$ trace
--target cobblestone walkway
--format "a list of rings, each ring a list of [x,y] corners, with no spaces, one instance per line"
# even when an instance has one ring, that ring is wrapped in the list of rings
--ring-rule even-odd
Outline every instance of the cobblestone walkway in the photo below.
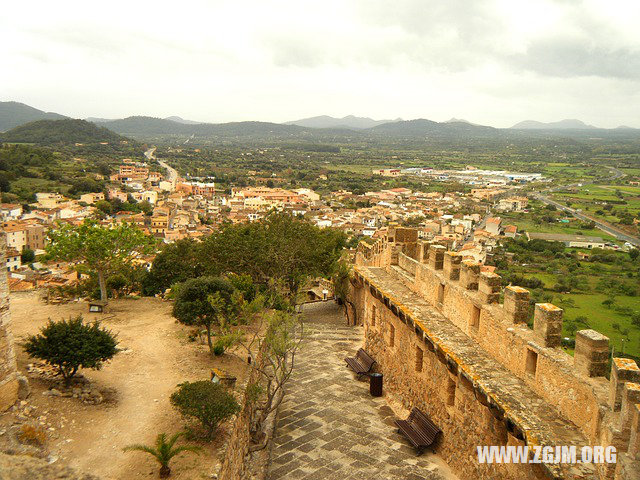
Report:
[[[370,397],[367,382],[357,381],[345,365],[344,357],[353,354],[361,344],[362,332],[360,327],[347,327],[340,310],[332,302],[308,304],[305,308],[307,338],[297,358],[297,363],[285,398],[280,408],[268,480],[304,479],[309,480],[371,480],[433,480],[449,478],[433,460],[440,460],[430,453],[417,456],[406,440],[397,434],[393,423],[394,415],[383,398]]]

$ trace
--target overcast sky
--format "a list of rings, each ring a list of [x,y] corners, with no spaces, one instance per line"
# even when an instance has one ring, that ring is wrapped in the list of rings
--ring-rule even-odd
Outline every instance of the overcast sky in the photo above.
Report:
[[[0,100],[17,100],[41,109],[81,118],[89,116],[116,118],[137,114],[164,117],[171,115],[208,122],[245,120],[284,121],[323,114],[338,116],[352,114],[377,118],[425,118],[441,121],[454,117],[504,128],[524,119],[551,121],[574,117],[601,127],[640,126],[640,1],[519,0],[256,0],[108,1],[28,0],[3,3],[0,26]]]

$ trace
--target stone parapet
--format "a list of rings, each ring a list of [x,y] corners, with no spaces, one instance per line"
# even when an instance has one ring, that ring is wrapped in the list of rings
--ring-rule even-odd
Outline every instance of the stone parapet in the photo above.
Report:
[[[609,405],[614,412],[620,410],[622,402],[622,396],[625,382],[640,383],[640,369],[634,360],[626,358],[614,358],[612,362],[609,390]]]
[[[500,295],[501,283],[501,277],[493,272],[481,272],[479,277],[478,286],[478,291],[482,302],[487,304],[498,303]]]
[[[534,319],[534,331],[542,340],[545,347],[558,347],[561,345],[562,323],[563,310],[555,305],[548,303],[535,304]]]
[[[460,272],[462,257],[455,252],[446,251],[444,257],[443,272],[446,279],[450,280],[455,281],[459,280],[460,276]]]
[[[503,304],[504,310],[509,319],[510,323],[526,323],[529,317],[529,310],[530,292],[522,287],[514,286],[507,286],[504,291],[504,302]]]
[[[594,330],[589,329],[576,332],[574,358],[574,365],[577,373],[590,377],[605,376],[608,370],[609,352],[609,338]]]
[[[469,260],[463,260],[461,263],[460,278],[460,282],[462,287],[468,290],[478,290],[478,279],[480,272],[480,264],[476,262]]]

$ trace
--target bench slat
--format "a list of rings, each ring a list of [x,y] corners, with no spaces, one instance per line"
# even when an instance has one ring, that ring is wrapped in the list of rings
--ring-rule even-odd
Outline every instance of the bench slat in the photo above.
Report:
[[[421,449],[429,446],[433,444],[437,436],[441,431],[428,416],[416,408],[414,408],[406,420],[395,420],[395,423],[402,432],[416,448]]]

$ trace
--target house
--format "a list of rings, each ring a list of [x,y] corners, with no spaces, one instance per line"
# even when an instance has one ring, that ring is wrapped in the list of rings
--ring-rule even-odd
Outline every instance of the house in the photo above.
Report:
[[[515,238],[517,234],[517,226],[513,225],[506,225],[504,229],[504,236],[510,238]]]
[[[559,234],[530,232],[527,232],[527,236],[528,240],[540,239],[542,240],[554,242],[560,242],[564,243],[566,247],[573,248],[585,248],[589,249],[598,248],[605,248],[605,241],[600,237],[579,235]]]
[[[398,169],[375,169],[377,170],[372,170],[373,175],[378,175],[388,177],[396,177],[400,175],[402,170]]]
[[[99,192],[95,193],[87,193],[80,196],[80,201],[85,203],[88,204],[93,204],[99,201],[101,201],[105,200],[105,196],[103,192]]]
[[[500,235],[501,219],[500,217],[489,217],[486,221],[486,225],[484,229],[485,230],[490,233],[494,235]]]
[[[527,208],[528,204],[528,199],[525,197],[510,197],[508,198],[500,199],[497,208],[502,211],[508,212],[513,211],[522,211]]]
[[[4,222],[11,220],[18,220],[22,215],[23,211],[22,206],[18,204],[2,203],[0,206],[0,220]]]
[[[6,268],[8,272],[10,272],[19,269],[22,265],[21,258],[21,254],[16,249],[10,248],[12,249],[7,249],[6,254]]]

